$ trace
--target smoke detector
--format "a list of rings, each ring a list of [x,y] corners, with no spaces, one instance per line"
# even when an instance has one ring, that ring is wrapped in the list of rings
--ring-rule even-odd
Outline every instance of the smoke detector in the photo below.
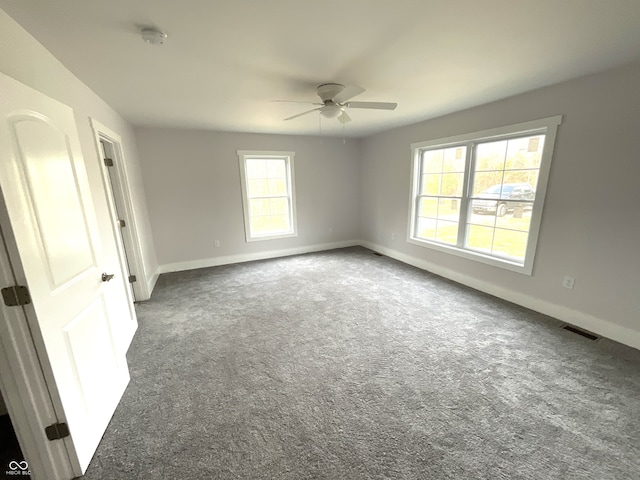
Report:
[[[153,28],[143,28],[141,31],[141,36],[143,40],[147,43],[155,45],[159,45],[164,44],[167,38],[167,34],[157,29]]]

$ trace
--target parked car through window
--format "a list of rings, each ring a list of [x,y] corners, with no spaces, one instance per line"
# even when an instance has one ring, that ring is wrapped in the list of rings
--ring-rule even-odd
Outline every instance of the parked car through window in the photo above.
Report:
[[[493,214],[500,217],[519,208],[523,209],[531,209],[535,197],[535,193],[532,187],[527,183],[515,183],[511,184],[496,184],[485,190],[480,194],[478,199],[473,200],[472,205],[473,213],[486,213]]]

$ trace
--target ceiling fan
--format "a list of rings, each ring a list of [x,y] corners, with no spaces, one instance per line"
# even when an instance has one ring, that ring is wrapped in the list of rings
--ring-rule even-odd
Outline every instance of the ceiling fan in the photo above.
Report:
[[[351,121],[351,117],[347,114],[346,109],[351,108],[393,110],[397,107],[397,103],[383,102],[353,102],[348,100],[364,92],[364,88],[357,86],[346,86],[336,83],[327,83],[317,86],[317,93],[322,102],[304,102],[290,101],[294,103],[307,103],[313,105],[318,105],[318,107],[289,117],[284,119],[286,121],[291,120],[316,111],[319,111],[322,116],[326,118],[337,118],[343,124]],[[290,102],[286,100],[275,100],[279,102]]]

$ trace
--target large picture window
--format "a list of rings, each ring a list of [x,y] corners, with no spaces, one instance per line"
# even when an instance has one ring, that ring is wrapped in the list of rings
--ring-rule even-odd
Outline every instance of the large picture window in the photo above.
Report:
[[[557,127],[561,120],[561,116],[496,129],[411,145],[413,156],[409,237],[409,242],[444,251],[523,273],[531,274],[546,187]]]
[[[294,180],[294,170],[293,166],[294,152],[282,152],[238,151],[240,166],[246,240],[251,241],[297,236],[295,209]]]

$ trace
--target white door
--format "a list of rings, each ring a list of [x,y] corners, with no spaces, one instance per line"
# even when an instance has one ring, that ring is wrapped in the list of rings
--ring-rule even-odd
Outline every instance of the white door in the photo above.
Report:
[[[113,144],[102,139],[99,140],[100,148],[100,153],[103,161],[111,161],[111,166],[105,167],[109,185],[107,191],[113,203],[114,215],[114,220],[118,225],[117,229],[118,233],[119,242],[122,247],[121,252],[123,259],[124,272],[129,279],[133,273],[132,264],[129,253],[130,249],[127,241],[128,237],[124,233],[124,229],[131,227],[123,220],[125,217],[125,210],[120,200],[119,196],[114,193],[117,191],[117,176],[113,170],[115,167],[114,159],[115,155],[115,149]],[[127,291],[131,303],[135,302],[135,293],[132,282],[127,282]]]
[[[47,348],[41,354],[41,360],[47,363],[44,370],[52,372],[53,382],[48,381],[54,403],[59,403],[72,436],[64,440],[75,468],[85,471],[129,380],[129,374],[124,352],[119,347],[124,330],[120,328],[113,312],[122,311],[123,296],[113,291],[120,282],[103,282],[102,273],[115,273],[119,261],[104,256],[72,109],[0,73],[0,183],[17,248],[21,269],[30,292],[37,322],[31,327]]]

